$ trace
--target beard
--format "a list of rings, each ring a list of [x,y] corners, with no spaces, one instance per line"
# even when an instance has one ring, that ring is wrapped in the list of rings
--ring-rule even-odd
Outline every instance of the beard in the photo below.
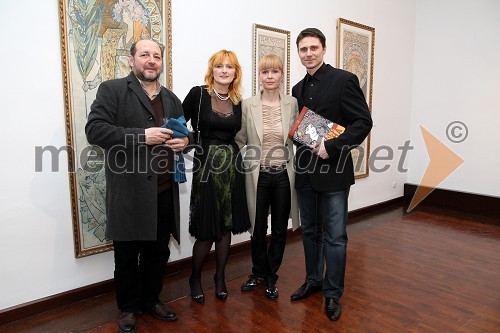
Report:
[[[149,82],[153,82],[157,80],[161,73],[161,71],[156,72],[152,74],[148,73],[147,73],[144,71],[138,71],[136,74],[137,77],[142,81]]]

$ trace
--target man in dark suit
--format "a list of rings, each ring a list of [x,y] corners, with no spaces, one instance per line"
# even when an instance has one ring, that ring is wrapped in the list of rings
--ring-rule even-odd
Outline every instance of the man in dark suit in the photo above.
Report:
[[[300,109],[305,106],[326,118],[345,127],[346,131],[337,138],[321,142],[315,147],[299,146],[296,155],[296,178],[295,185],[298,195],[306,268],[306,282],[290,296],[292,300],[304,299],[313,293],[322,290],[325,298],[325,313],[330,320],[337,320],[341,313],[340,299],[344,290],[344,280],[346,261],[348,198],[350,186],[354,183],[354,169],[350,150],[362,143],[372,127],[370,112],[356,76],[346,71],[334,68],[323,61],[323,57],[326,51],[326,39],[322,32],[315,28],[307,28],[298,35],[296,42],[300,59],[307,71],[306,76],[292,89],[292,95],[297,98]],[[326,262],[326,274],[323,273]]]
[[[85,128],[88,142],[105,149],[106,197],[106,210],[107,214],[106,239],[113,240],[115,264],[114,275],[118,308],[122,311],[118,324],[120,332],[136,332],[136,313],[141,311],[149,313],[160,320],[174,321],[177,315],[158,299],[162,288],[163,272],[170,255],[169,242],[171,233],[179,243],[179,189],[172,176],[173,155],[184,148],[190,142],[188,137],[172,138],[173,131],[161,127],[165,118],[177,118],[184,115],[181,102],[173,93],[160,85],[158,79],[163,67],[163,51],[159,44],[151,40],[142,40],[133,44],[130,51],[129,61],[132,71],[127,77],[104,82],[100,85]]]

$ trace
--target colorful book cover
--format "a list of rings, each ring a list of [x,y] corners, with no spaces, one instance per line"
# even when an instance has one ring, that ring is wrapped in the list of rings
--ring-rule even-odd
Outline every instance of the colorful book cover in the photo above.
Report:
[[[292,127],[288,135],[291,139],[308,146],[314,146],[321,142],[321,140],[328,140],[337,137],[343,133],[345,129],[344,127],[329,120],[321,116],[304,106]]]

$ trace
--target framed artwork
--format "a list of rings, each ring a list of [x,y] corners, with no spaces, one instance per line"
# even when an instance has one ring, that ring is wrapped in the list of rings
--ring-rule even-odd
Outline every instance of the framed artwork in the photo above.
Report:
[[[338,43],[337,52],[337,67],[353,73],[357,76],[362,90],[365,97],[371,113],[372,110],[373,79],[374,57],[375,28],[367,26],[341,18],[338,18],[337,39]],[[355,169],[355,178],[361,178],[369,176],[369,169],[368,165],[370,152],[370,134],[361,145],[352,151],[353,160]]]
[[[269,54],[274,54],[280,57],[283,63],[283,69],[284,75],[281,87],[283,94],[289,94],[290,90],[290,32],[285,30],[270,27],[257,24],[253,24],[253,89],[252,93],[254,97],[261,89],[261,85],[258,78],[258,64],[261,58]]]
[[[161,83],[170,89],[172,85],[171,42],[171,0],[59,0],[58,7],[59,14],[67,143],[68,147],[68,164],[75,256],[78,258],[103,252],[112,249],[112,243],[105,239],[106,213],[105,205],[106,191],[104,168],[104,153],[100,147],[88,145],[84,130],[91,105],[95,98],[97,89],[102,81],[128,76],[130,69],[128,58],[131,44],[141,39],[153,39],[165,47],[164,56],[164,70],[160,78]]]

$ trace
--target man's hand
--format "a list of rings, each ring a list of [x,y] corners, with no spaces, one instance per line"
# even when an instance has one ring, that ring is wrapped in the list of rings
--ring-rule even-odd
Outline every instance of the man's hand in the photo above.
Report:
[[[328,159],[329,157],[329,156],[325,148],[324,141],[325,140],[321,140],[315,147],[311,147],[313,148],[313,152],[321,158],[324,159]]]
[[[171,139],[171,134],[173,134],[173,131],[169,129],[158,127],[153,127],[145,129],[146,143],[146,144],[151,145],[161,144],[166,142],[167,140]]]
[[[178,152],[185,148],[188,145],[189,141],[188,137],[180,137],[176,138],[172,138],[166,141],[165,144],[167,147],[171,148],[174,152]]]

